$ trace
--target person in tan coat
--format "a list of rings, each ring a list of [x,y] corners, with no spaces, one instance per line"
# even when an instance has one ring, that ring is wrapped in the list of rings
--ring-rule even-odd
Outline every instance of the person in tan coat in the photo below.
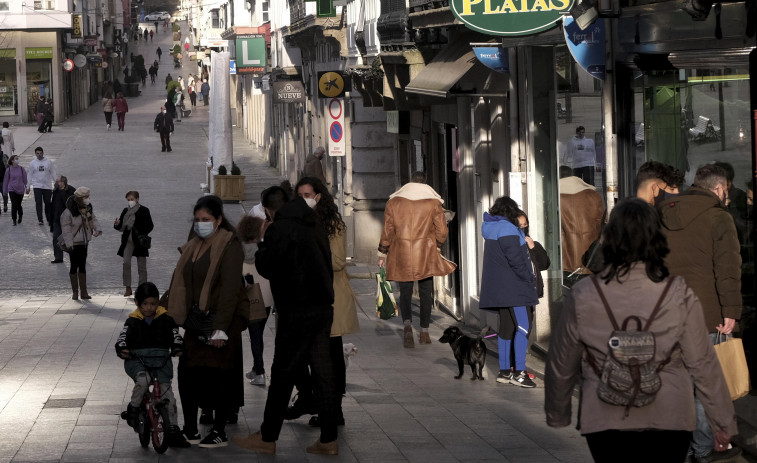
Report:
[[[407,348],[414,348],[411,302],[413,286],[417,280],[420,296],[420,344],[431,344],[428,330],[433,299],[433,277],[449,275],[457,267],[441,255],[439,249],[447,239],[448,230],[442,206],[443,200],[433,188],[426,184],[426,175],[422,172],[414,172],[411,181],[390,196],[385,209],[384,225],[378,249],[378,264],[380,268],[386,264],[387,280],[399,282],[400,294],[399,306],[404,324],[403,344]]]
[[[562,250],[562,267],[565,274],[577,273],[590,275],[591,271],[583,266],[581,258],[595,240],[599,237],[605,213],[605,207],[604,202],[594,186],[587,183],[578,177],[572,175],[570,168],[563,166],[560,169],[559,189],[560,193],[560,207]]]
[[[731,457],[738,453],[738,449],[728,449],[729,437],[738,434],[734,407],[714,349],[708,338],[700,301],[682,277],[670,275],[664,260],[669,251],[656,211],[639,199],[630,199],[621,202],[615,207],[603,234],[602,252],[607,266],[600,274],[579,281],[573,288],[562,309],[562,318],[553,333],[545,374],[545,408],[547,424],[553,428],[570,425],[573,389],[577,384],[581,385],[578,429],[585,437],[596,462],[638,461],[683,462],[687,455],[692,432],[696,426],[694,386],[702,401],[707,418],[715,433],[715,450]],[[589,359],[589,352],[600,369],[608,353],[608,344],[613,326],[594,283],[595,278],[615,318],[620,325],[630,316],[637,316],[645,325],[659,299],[661,308],[647,330],[654,334],[656,347],[653,361],[658,365],[661,387],[652,402],[642,407],[627,407],[605,403],[596,393],[600,380]]]

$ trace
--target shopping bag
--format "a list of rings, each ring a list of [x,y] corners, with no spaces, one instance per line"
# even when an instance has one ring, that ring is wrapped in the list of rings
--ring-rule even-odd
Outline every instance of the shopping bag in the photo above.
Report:
[[[249,321],[261,320],[267,318],[267,314],[261,289],[259,283],[255,283],[245,287],[250,304]]]
[[[748,367],[746,361],[742,340],[738,338],[726,338],[724,341],[718,340],[714,347],[724,375],[732,400],[735,400],[747,395],[750,389]]]
[[[388,320],[398,315],[398,310],[390,283],[386,279],[386,271],[384,267],[380,267],[380,273],[376,275],[377,281],[376,306],[377,310],[377,316],[383,320]]]

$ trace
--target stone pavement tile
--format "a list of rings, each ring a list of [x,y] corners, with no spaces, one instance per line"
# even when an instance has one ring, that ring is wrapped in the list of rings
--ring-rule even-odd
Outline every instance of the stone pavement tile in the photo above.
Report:
[[[87,415],[81,414],[78,418],[76,422],[77,427],[104,426],[114,426],[119,424],[121,420],[120,415],[103,414],[101,415]]]
[[[74,427],[69,440],[70,443],[101,442],[108,442],[110,447],[112,447],[112,443],[115,437],[116,431],[116,426],[113,425],[107,426],[102,425],[96,426],[91,425],[87,426],[78,425]]]
[[[96,463],[107,462],[111,453],[111,449],[68,449],[62,454],[61,463]]]
[[[423,448],[409,447],[400,449],[403,456],[409,461],[415,463],[438,463],[456,462],[461,461],[446,449],[442,447],[436,448]]]

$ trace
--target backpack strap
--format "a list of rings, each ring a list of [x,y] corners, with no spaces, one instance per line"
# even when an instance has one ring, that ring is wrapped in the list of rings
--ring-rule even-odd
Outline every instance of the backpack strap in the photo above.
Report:
[[[597,274],[591,276],[591,279],[594,284],[603,304],[606,311],[615,331],[619,331],[620,328],[612,312],[605,296],[597,280]]]
[[[663,301],[673,283],[674,279],[673,277],[669,277],[666,285],[653,311],[650,315],[648,321],[644,327],[643,331],[649,331],[649,328],[653,320],[656,316],[660,310]]]

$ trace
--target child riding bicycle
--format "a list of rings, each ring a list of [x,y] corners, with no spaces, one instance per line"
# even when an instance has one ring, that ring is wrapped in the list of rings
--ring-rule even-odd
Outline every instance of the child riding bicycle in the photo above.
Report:
[[[139,285],[134,295],[137,309],[129,315],[115,345],[118,356],[124,360],[124,370],[135,382],[130,402],[127,408],[127,423],[136,429],[139,424],[140,406],[151,381],[147,368],[157,369],[157,375],[162,393],[161,397],[166,400],[170,424],[166,434],[166,439],[170,447],[190,447],[177,425],[177,409],[176,402],[171,386],[171,380],[173,376],[173,365],[169,355],[176,356],[182,355],[183,340],[174,321],[167,313],[165,308],[158,305],[159,291],[153,283],[146,282]]]

